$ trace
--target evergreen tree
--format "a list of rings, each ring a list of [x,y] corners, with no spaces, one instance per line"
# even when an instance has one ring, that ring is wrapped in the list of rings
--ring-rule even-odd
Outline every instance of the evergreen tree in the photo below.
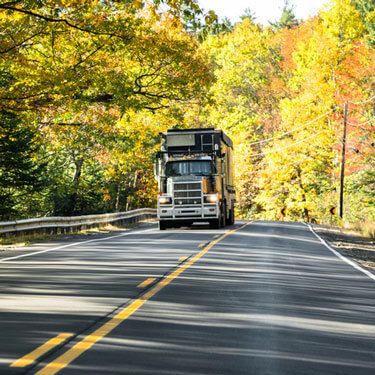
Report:
[[[279,21],[275,23],[271,23],[272,26],[275,30],[279,30],[285,28],[290,29],[296,26],[298,26],[298,21],[295,16],[293,9],[294,7],[289,4],[289,0],[285,0],[281,16]]]
[[[245,8],[244,12],[243,13],[240,17],[240,18],[242,21],[246,19],[248,19],[253,23],[255,22],[256,18],[255,12],[254,12],[249,8]]]
[[[34,159],[39,147],[35,140],[35,134],[33,130],[24,126],[16,114],[4,110],[0,112],[0,219],[5,220],[22,215],[22,211],[26,206],[24,202],[29,199],[28,195],[40,190],[43,185],[43,179],[42,174],[44,169],[44,165],[40,164]]]

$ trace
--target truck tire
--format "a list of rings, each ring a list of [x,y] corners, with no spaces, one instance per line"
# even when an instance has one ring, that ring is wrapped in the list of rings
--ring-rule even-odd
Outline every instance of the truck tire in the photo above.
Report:
[[[224,203],[222,211],[221,223],[221,227],[226,227],[224,226],[228,225],[228,221],[226,216],[227,214],[226,203]]]
[[[221,220],[220,218],[218,219],[214,219],[209,222],[210,229],[220,229],[221,227]]]
[[[210,228],[213,229],[219,229],[225,226],[225,221],[224,223],[225,215],[225,210],[223,214],[223,210],[221,208],[219,217],[210,221]]]
[[[168,224],[164,221],[159,221],[159,230],[164,230],[168,228]]]
[[[235,221],[234,215],[234,211],[233,207],[230,211],[228,223],[228,225],[233,225]]]

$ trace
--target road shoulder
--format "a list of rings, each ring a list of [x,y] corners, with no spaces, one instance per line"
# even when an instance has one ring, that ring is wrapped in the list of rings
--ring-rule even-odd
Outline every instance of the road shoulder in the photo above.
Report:
[[[134,232],[150,229],[156,227],[154,222],[146,222],[146,221],[130,227],[115,227],[112,229],[104,228],[93,231],[80,232],[71,234],[62,234],[18,245],[6,245],[0,246],[0,262],[11,257],[23,256],[38,251],[47,251],[50,249],[58,248],[62,246],[73,246],[73,245],[87,242],[100,241],[116,236],[121,236],[130,234]]]
[[[357,235],[351,232],[346,232],[339,228],[320,225],[313,225],[312,227],[315,232],[335,250],[343,256],[352,260],[359,264],[362,267],[375,274],[375,242],[373,239]]]

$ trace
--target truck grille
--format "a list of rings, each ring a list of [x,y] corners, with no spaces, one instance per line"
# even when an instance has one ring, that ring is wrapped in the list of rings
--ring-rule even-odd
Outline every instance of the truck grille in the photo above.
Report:
[[[181,205],[181,206],[190,205],[202,205],[202,190],[201,183],[179,183],[175,182],[174,185],[174,202],[176,206]]]
[[[201,198],[201,191],[175,191],[174,197],[177,198],[197,198],[195,197]]]
[[[175,183],[174,186],[174,191],[180,191],[197,190],[201,190],[201,183],[197,182],[199,183]]]

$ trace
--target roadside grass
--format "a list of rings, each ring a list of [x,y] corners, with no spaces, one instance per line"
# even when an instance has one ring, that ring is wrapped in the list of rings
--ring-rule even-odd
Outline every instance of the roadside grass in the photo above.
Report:
[[[363,220],[365,221],[351,222],[347,222],[335,223],[323,221],[319,224],[316,224],[322,226],[328,229],[330,228],[331,230],[341,232],[342,234],[351,235],[364,238],[364,239],[375,240],[375,221],[369,221]]]
[[[88,235],[97,234],[102,234],[121,231],[125,229],[130,229],[136,227],[140,223],[149,222],[146,220],[144,221],[140,221],[139,223],[129,224],[125,226],[119,226],[108,224],[104,226],[81,230],[80,231],[65,233],[54,234],[44,233],[33,233],[27,234],[11,235],[7,237],[0,237],[0,250],[7,250],[18,247],[27,246],[31,244],[36,242],[52,240],[68,236]]]
[[[358,233],[367,238],[374,239],[375,239],[375,222],[373,221],[363,221],[365,222],[360,222],[353,224],[348,224],[344,226],[344,230],[352,230],[357,233]]]
[[[61,235],[39,234],[22,234],[24,235],[15,236],[13,235],[8,237],[0,238],[0,246],[5,246],[8,247],[6,248],[27,246],[33,242],[40,241],[48,240],[51,239],[56,238]]]

